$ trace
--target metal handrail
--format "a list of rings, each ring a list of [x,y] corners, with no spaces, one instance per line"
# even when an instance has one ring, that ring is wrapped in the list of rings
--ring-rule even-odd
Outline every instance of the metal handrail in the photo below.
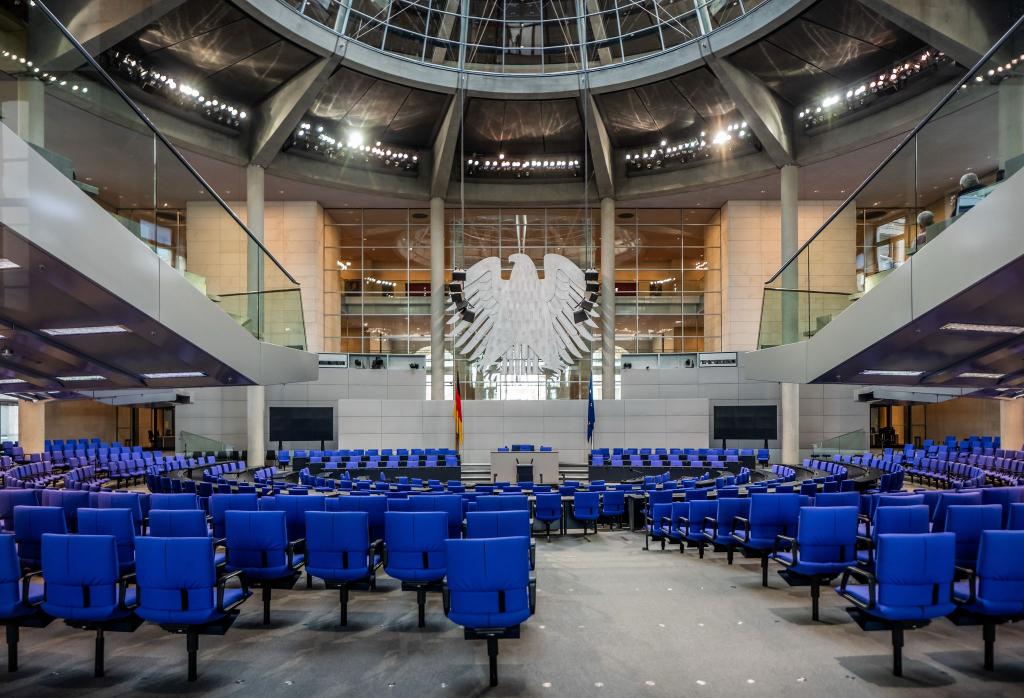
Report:
[[[948,104],[961,88],[965,84],[979,71],[1024,23],[1024,14],[1015,21],[1015,22],[964,75],[938,102],[879,165],[875,167],[865,179],[825,221],[819,229],[807,240],[797,250],[764,284],[769,284],[776,280],[790,264],[794,262],[817,238],[856,198],[907,145],[915,139],[919,132],[923,130],[941,109]]]
[[[84,58],[108,86],[117,94],[154,134],[160,141],[228,214],[246,234],[292,283],[299,287],[299,282],[293,277],[255,235],[250,231],[233,210],[184,157],[181,153],[163,134],[140,108],[99,64],[78,40],[41,0],[34,0],[34,5],[40,9],[49,20]]]

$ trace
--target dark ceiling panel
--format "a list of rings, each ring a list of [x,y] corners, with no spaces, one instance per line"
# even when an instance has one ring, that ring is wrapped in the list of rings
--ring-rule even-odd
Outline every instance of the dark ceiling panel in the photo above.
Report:
[[[208,75],[224,69],[257,53],[280,40],[275,34],[251,19],[244,19],[223,27],[198,35],[162,49],[156,55],[150,54],[152,58],[171,56],[179,62],[191,66],[202,75]]]
[[[339,130],[360,129],[365,131],[368,139],[380,140],[391,145],[420,149],[430,148],[440,120],[443,118],[449,97],[443,94],[408,88],[343,68],[336,71],[316,99],[309,113],[310,118],[320,121],[333,122]]]
[[[785,51],[769,41],[763,40],[742,50],[731,57],[735,64],[747,70],[759,78],[770,88],[794,105],[800,104],[817,95],[842,87],[842,82],[816,67],[789,52]]]
[[[597,95],[595,99],[612,143],[616,147],[627,147],[649,143],[653,134],[657,133],[658,124],[648,111],[643,100],[634,88],[619,92]]]
[[[718,80],[714,76],[709,69],[702,67],[671,79],[674,85],[705,121],[734,112],[736,108],[735,103]]]
[[[465,147],[468,152],[487,153],[504,152],[513,155],[577,153],[583,151],[583,130],[577,102],[573,99],[538,101],[509,101],[478,99],[470,99],[465,119]]]
[[[209,2],[209,0],[191,0],[151,24],[138,35],[136,39],[142,52],[146,53],[164,48],[196,36],[228,25],[244,18],[243,14],[228,2]]]
[[[802,15],[804,19],[832,29],[843,34],[891,51],[902,57],[914,51],[921,45],[921,41],[898,26],[859,3],[848,0],[822,0]]]
[[[309,52],[289,42],[280,40],[245,59],[231,65],[208,78],[208,82],[212,83],[226,96],[241,99],[256,97],[261,99],[309,65],[315,59]]]

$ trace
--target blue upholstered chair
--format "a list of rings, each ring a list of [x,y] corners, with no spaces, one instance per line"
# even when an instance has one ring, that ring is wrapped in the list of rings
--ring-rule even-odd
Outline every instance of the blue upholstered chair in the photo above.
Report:
[[[303,554],[296,552],[296,546],[305,542],[289,540],[287,533],[286,513],[282,511],[230,511],[225,512],[226,542],[226,567],[229,572],[240,571],[247,585],[260,585],[262,593],[264,625],[269,625],[272,588],[291,589],[299,578],[304,561]]]
[[[956,537],[956,566],[971,570],[977,560],[982,531],[1002,529],[1002,507],[997,503],[987,505],[954,505],[946,508],[945,531],[954,533]]]
[[[130,574],[134,569],[135,561],[135,530],[131,512],[126,509],[101,509],[83,508],[78,511],[78,533],[93,535],[113,535],[116,542],[119,568],[122,575]]]
[[[236,494],[214,494],[209,501],[209,507],[214,537],[221,539],[226,537],[225,517],[227,511],[259,511],[258,496],[254,493],[238,493]]]
[[[430,591],[441,591],[441,584],[446,572],[445,543],[448,531],[448,514],[442,511],[418,511],[404,512],[389,511],[386,515],[384,554],[384,568],[388,575],[400,581],[402,590],[417,592],[418,626],[425,627],[425,615],[426,593]]]
[[[867,537],[859,537],[858,565],[869,571],[873,571],[875,563],[875,554],[878,536],[882,534],[921,534],[930,532],[929,511],[927,505],[923,504],[908,506],[880,506],[875,509],[874,516],[874,523],[870,526],[871,535]]]
[[[22,568],[27,571],[40,569],[42,562],[42,536],[47,533],[62,534],[67,533],[66,522],[63,510],[59,507],[26,506],[20,505],[14,507],[13,530]]]
[[[749,516],[751,502],[750,498],[727,498],[718,500],[715,513],[710,516],[706,516],[702,522],[701,526],[706,543],[711,545],[716,552],[724,549],[727,554],[728,564],[732,565],[735,542],[732,536],[735,529],[737,516],[742,519]]]
[[[383,540],[385,531],[385,515],[388,509],[388,499],[384,496],[341,496],[327,499],[325,503],[325,510],[329,512],[336,511],[361,511],[367,513],[368,519],[370,540]]]
[[[520,625],[535,612],[536,591],[535,582],[530,579],[527,563],[528,538],[520,537],[450,540],[446,542],[447,578],[443,591],[445,613],[450,620],[465,627],[465,639],[483,639],[487,641],[490,672],[490,686],[498,685],[497,660],[499,639],[515,639],[520,637]]]
[[[1009,505],[1009,510],[1006,528],[1009,530],[1024,530],[1024,503],[1014,503]]]
[[[113,535],[59,534],[47,533],[42,535],[42,570],[44,581],[43,611],[52,617],[63,619],[68,626],[96,631],[94,675],[101,678],[104,674],[105,631],[133,632],[141,622],[132,614],[136,604],[136,590],[130,583],[131,577],[122,575],[119,569],[116,540]]]
[[[814,506],[819,507],[850,506],[859,508],[860,504],[860,494],[856,492],[823,492],[816,495],[813,502]]]
[[[954,610],[953,591],[955,548],[955,536],[951,533],[931,533],[927,534],[881,534],[878,538],[875,574],[856,567],[847,567],[837,592],[855,605],[847,610],[861,628],[867,631],[890,630],[892,634],[893,656],[893,675],[902,676],[902,649],[904,642],[904,630],[923,627],[932,619],[950,614]]]
[[[554,521],[559,523],[559,533],[562,534],[563,509],[561,495],[556,493],[548,494],[537,494],[535,500],[534,520],[544,523],[547,540],[550,543],[551,525]]]
[[[584,525],[584,539],[587,539],[587,533],[591,524],[594,526],[594,533],[597,534],[597,521],[600,516],[600,494],[597,492],[592,492],[576,491],[573,496],[573,517]]]
[[[954,584],[954,600],[959,606],[950,618],[956,625],[982,625],[984,645],[984,668],[990,671],[994,670],[994,649],[996,625],[1003,622],[1024,620],[1024,565],[1020,564],[1024,556],[1024,530],[986,530],[981,533],[977,559],[973,569],[960,570],[967,575],[967,580]]]
[[[975,492],[942,492],[938,500],[934,511],[932,515],[932,531],[937,532],[941,532],[945,530],[945,524],[946,512],[949,506],[960,505],[981,505],[983,502],[981,492],[973,491]]]
[[[611,519],[609,526],[616,522],[621,529],[625,513],[625,491],[604,491],[601,495],[601,518],[606,519]]]
[[[327,587],[340,589],[340,625],[347,626],[347,611],[350,589],[374,589],[376,585],[376,571],[382,565],[381,550],[382,540],[370,541],[369,524],[369,515],[365,512],[352,511],[336,512],[307,511],[306,516],[306,575],[322,579]]]
[[[525,537],[529,542],[529,561],[531,570],[535,568],[535,546],[531,538],[530,520],[528,511],[514,510],[510,511],[483,511],[471,512],[467,514],[466,537],[470,539],[516,537]]]
[[[238,607],[251,595],[239,571],[223,576],[218,576],[212,539],[206,535],[195,537],[158,537],[153,535],[136,540],[136,580],[139,606],[134,611],[140,618],[157,624],[167,631],[185,634],[188,659],[188,682],[197,680],[197,659],[199,635],[224,635],[237,617]],[[203,514],[197,510],[154,510],[163,514]],[[231,579],[238,579],[241,587],[227,586]],[[205,534],[206,523],[200,519]]]
[[[459,538],[462,534],[463,519],[462,502],[461,496],[456,494],[446,495],[437,495],[432,494],[412,496],[406,499],[391,499],[388,503],[388,511],[424,512],[437,511],[447,513],[447,538]]]
[[[821,584],[826,583],[842,572],[849,566],[856,564],[858,507],[801,507],[796,537],[779,535],[771,558],[786,568],[778,573],[792,586],[811,585],[812,617],[816,622],[819,618],[818,610]]]
[[[18,489],[6,488],[0,490],[0,527],[4,531],[9,533],[14,531],[14,507],[19,506],[36,506],[40,504],[41,490],[29,489]]]
[[[58,489],[44,489],[41,493],[41,499],[40,503],[44,506],[54,506],[61,507],[64,511],[67,528],[69,532],[77,532],[77,509],[89,507],[89,492],[82,490]]]
[[[476,501],[476,511],[480,512],[503,511],[517,511],[515,510],[529,511],[529,501],[526,495],[513,494],[505,496],[493,496],[479,497]]]
[[[150,510],[177,510],[200,509],[200,503],[197,495],[188,493],[156,493],[151,495],[150,500]]]
[[[643,550],[649,550],[649,544],[651,540],[661,543],[661,549],[664,550],[668,537],[668,533],[671,522],[671,503],[658,503],[650,506],[650,515],[645,517],[645,544]]]
[[[43,582],[37,571],[23,575],[14,536],[10,534],[0,534],[0,625],[6,626],[6,637],[8,648],[8,672],[17,672],[18,664],[17,646],[19,641],[20,627],[44,627],[51,621],[50,617],[41,612],[40,605],[43,599]]]
[[[714,500],[692,500],[689,507],[688,515],[679,522],[679,527],[685,531],[685,542],[692,547],[697,547],[699,558],[703,560],[706,541],[704,534],[704,521],[709,517],[713,517],[717,511],[718,502]]]
[[[749,514],[745,517],[741,516],[735,517],[731,535],[735,544],[740,546],[749,553],[755,554],[761,559],[762,577],[762,585],[768,587],[768,561],[778,536],[794,536],[797,532],[799,516],[801,506],[809,504],[808,498],[798,494],[765,494],[751,494]]]

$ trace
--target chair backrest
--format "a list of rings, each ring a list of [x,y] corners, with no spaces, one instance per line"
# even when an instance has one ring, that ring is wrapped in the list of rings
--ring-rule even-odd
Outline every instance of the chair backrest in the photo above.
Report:
[[[616,512],[624,511],[625,495],[625,491],[605,491],[602,495],[602,511],[607,512],[613,511]]]
[[[325,511],[325,497],[320,495],[278,495],[274,497],[264,497],[260,504],[260,510],[281,511],[285,512],[289,540],[297,540],[305,537],[306,517],[306,512],[313,511]]]
[[[225,537],[225,515],[227,511],[258,511],[259,507],[258,498],[255,493],[243,493],[239,494],[213,494],[209,501],[209,509],[212,520],[214,537],[221,538]]]
[[[446,567],[444,546],[448,531],[448,518],[446,513],[441,511],[422,511],[402,512],[390,511],[386,514],[385,537],[386,562],[385,567],[388,574],[399,579],[413,581],[439,579],[444,576]]]
[[[503,511],[529,511],[529,501],[527,495],[514,495],[489,496],[481,497],[476,500],[476,511],[480,512]]]
[[[952,586],[955,562],[955,535],[951,533],[930,533],[926,534],[884,534],[879,536],[875,572],[878,583],[878,603],[890,607],[915,607],[934,608],[946,605],[952,610]]]
[[[225,514],[227,557],[228,565],[233,569],[247,569],[280,568],[286,565],[288,541],[286,515],[284,511],[242,511],[228,510]]]
[[[648,493],[648,499],[651,506],[662,503],[669,503],[673,500],[674,492],[670,490],[653,490]]]
[[[836,563],[855,560],[855,548],[857,533],[859,511],[857,507],[801,507],[796,538],[800,547],[799,554],[801,562],[820,563]]]
[[[945,530],[945,518],[948,507],[952,505],[982,505],[982,496],[980,492],[943,492],[940,497],[932,517],[932,530],[938,532]]]
[[[152,622],[189,624],[206,622],[217,616],[215,587],[217,577],[210,537],[168,537],[146,536],[138,539],[136,553],[137,557],[136,574],[139,607],[135,611],[139,616]],[[203,514],[199,511],[178,510],[160,510],[162,514]]]
[[[923,504],[912,506],[881,506],[876,509],[871,534],[876,543],[879,535],[886,534],[915,534],[928,533],[930,529],[928,506]]]
[[[573,496],[573,506],[574,512],[578,515],[597,516],[599,512],[600,494],[597,492],[590,492],[576,491]]]
[[[61,534],[45,533],[42,538],[42,566],[45,584],[44,611],[51,616],[75,620],[101,620],[110,617],[119,606],[118,589],[119,571],[116,541],[112,535]]]
[[[13,616],[23,601],[20,587],[21,579],[21,566],[17,551],[14,535],[0,534],[0,618],[8,618]]]
[[[150,501],[150,509],[169,510],[198,509],[200,508],[198,497],[196,494],[186,493],[158,493],[151,495]]]
[[[14,534],[22,564],[27,566],[38,567],[41,562],[41,550],[42,536],[47,533],[58,534],[66,534],[67,530],[63,509],[58,507],[27,506],[19,505],[14,508]]]
[[[722,536],[730,536],[732,530],[735,517],[749,518],[751,502],[749,498],[728,498],[718,500],[715,517],[717,521],[717,535]]]
[[[1016,530],[1005,531],[982,531],[980,541],[976,569],[978,580],[977,594],[979,599],[993,605],[1011,604],[1008,615],[1020,615],[1020,609],[1024,607],[1024,566],[1020,563],[1024,555],[1024,531]]]
[[[1024,503],[1016,503],[1010,505],[1006,528],[1009,530],[1024,530]]]
[[[524,510],[511,510],[509,511],[483,511],[469,512],[466,517],[467,523],[467,538],[496,538],[520,536],[529,538],[531,534],[529,512]]]
[[[687,530],[687,534],[701,535],[703,528],[703,522],[706,517],[714,517],[717,512],[718,501],[713,500],[697,500],[690,502],[689,513],[689,526]]]
[[[385,517],[388,507],[388,499],[384,496],[377,495],[373,496],[341,496],[327,499],[325,503],[326,511],[361,511],[367,513],[371,540],[383,540],[385,532]]]
[[[751,539],[769,539],[773,541],[776,535],[782,535],[793,536],[797,532],[800,508],[805,500],[803,496],[795,493],[785,494],[766,494],[751,494],[749,517]]]
[[[150,511],[148,536],[168,538],[182,538],[209,537],[205,514],[202,510],[185,509],[177,510],[154,509]]]
[[[535,516],[545,519],[558,518],[561,516],[562,506],[561,494],[550,493],[536,495],[535,504]]]
[[[987,505],[955,505],[947,507],[945,525],[945,531],[954,533],[956,537],[956,561],[958,565],[973,568],[977,558],[982,531],[1002,529],[1002,507],[997,503]]]
[[[83,508],[78,511],[78,530],[80,534],[99,535],[110,535],[115,538],[117,547],[118,561],[123,569],[135,562],[135,529],[131,511],[126,509],[103,509]]]
[[[814,499],[814,506],[819,507],[847,506],[860,507],[860,495],[856,492],[823,492],[816,495]]]
[[[1002,521],[1003,527],[1006,527],[1010,512],[1011,504],[1024,502],[1024,486],[1018,486],[1016,487],[1003,487],[985,488],[981,490],[983,504],[999,504],[1002,508]]]
[[[450,540],[445,543],[448,563],[447,584],[450,595],[449,619],[468,628],[501,628],[518,626],[530,616],[528,584],[529,580],[528,539],[523,537],[463,540]]]
[[[879,494],[871,497],[869,501],[870,510],[869,512],[872,518],[879,507],[909,506],[918,506],[926,503],[925,498],[923,494]]]
[[[14,507],[19,506],[36,506],[40,504],[40,490],[7,488],[8,489],[0,489],[0,522],[7,533],[14,530]]]
[[[357,570],[368,571],[370,539],[369,526],[369,514],[361,511],[306,511],[306,567],[319,576],[329,579],[334,575],[341,575],[343,570]]]

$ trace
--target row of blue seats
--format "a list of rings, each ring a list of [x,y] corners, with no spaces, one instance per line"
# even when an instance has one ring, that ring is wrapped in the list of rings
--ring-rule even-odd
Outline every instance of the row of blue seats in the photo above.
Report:
[[[607,457],[601,454],[596,454],[591,456],[590,466],[633,467],[697,467],[714,466],[715,464],[740,463],[740,457],[736,455],[730,455],[720,456],[712,454],[702,458],[695,456],[663,455],[659,454],[647,455],[614,455]]]
[[[326,460],[354,457],[374,456],[387,458],[391,456],[406,457],[414,455],[423,456],[429,455],[436,456],[459,456],[458,450],[447,448],[395,448],[385,448],[383,449],[346,449],[324,450],[283,450],[276,453],[276,461],[282,464],[289,464],[293,459],[307,460],[311,458],[320,458]]]
[[[541,445],[538,450],[533,444],[513,444],[510,446],[502,446],[495,449],[499,452],[533,452],[539,450],[539,452],[552,452],[554,447],[543,445]]]
[[[694,455],[702,458],[712,455],[722,456],[733,455],[747,457],[754,457],[766,463],[769,459],[769,449],[705,448],[620,448],[599,448],[591,449],[591,455],[602,455],[608,457],[615,455],[668,455],[689,456]]]
[[[59,508],[17,506],[15,512],[15,536],[0,536],[0,619],[8,625],[9,671],[17,670],[17,630],[21,625],[41,627],[54,618],[64,618],[70,626],[97,631],[95,676],[104,675],[104,631],[133,632],[145,620],[172,632],[187,634],[188,680],[195,681],[199,634],[225,634],[254,585],[262,587],[265,624],[269,623],[271,588],[292,588],[305,568],[309,588],[312,577],[322,578],[328,588],[341,588],[341,623],[346,624],[349,589],[376,586],[376,571],[381,567],[407,590],[416,591],[422,627],[426,592],[442,591],[446,616],[467,629],[467,639],[487,639],[492,686],[497,684],[497,639],[519,637],[519,625],[535,612],[536,587],[529,575],[528,535],[517,512],[483,513],[470,517],[468,540],[450,540],[443,512],[387,512],[385,538],[372,541],[366,512],[304,511],[304,539],[291,538],[285,512],[228,510],[225,515],[224,553],[219,553],[200,510],[155,510],[150,513],[160,532],[133,540],[130,552],[111,530],[122,531],[130,511],[81,509],[79,523],[90,527],[88,533],[42,532],[32,538],[20,532],[25,526],[38,533],[37,519],[62,520]]]
[[[820,586],[843,574],[843,581],[837,591],[856,604],[857,610],[894,630],[894,673],[901,674],[902,629],[954,611],[953,599],[986,624],[986,668],[991,669],[991,644],[994,640],[994,623],[1024,615],[1024,567],[1019,566],[1019,556],[1024,553],[1024,500],[1022,488],[994,488],[990,495],[999,502],[988,504],[966,504],[961,492],[940,493],[936,513],[930,518],[924,495],[878,495],[861,499],[856,493],[819,494],[813,499],[797,494],[755,494],[749,498],[655,504],[647,523],[647,536],[664,541],[697,547],[701,559],[707,547],[726,552],[729,565],[736,550],[762,559],[762,586],[768,586],[768,562],[772,559],[784,568],[779,574],[791,585],[811,587],[812,618],[817,621]],[[1013,541],[1013,555],[1002,558],[1009,550],[998,545],[998,552],[986,549],[985,541]],[[961,567],[969,582],[953,584],[953,566]],[[941,587],[919,577],[932,573],[944,575]],[[887,594],[870,586],[887,584],[903,587],[900,594],[894,587]],[[870,517],[861,517],[863,502],[869,502]],[[851,576],[862,581],[859,587],[846,584]],[[929,540],[942,540],[941,548],[937,548]],[[979,595],[988,595],[987,603],[979,603]],[[931,616],[929,606],[942,611]],[[967,622],[963,616],[953,622]]]

